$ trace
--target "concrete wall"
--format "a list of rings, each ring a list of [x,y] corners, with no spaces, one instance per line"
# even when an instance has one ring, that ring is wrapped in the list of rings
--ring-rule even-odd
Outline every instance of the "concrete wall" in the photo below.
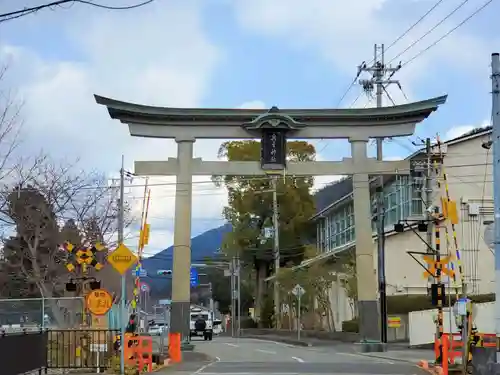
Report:
[[[484,241],[484,221],[493,220],[492,189],[492,174],[491,165],[485,165],[486,161],[491,164],[492,151],[488,152],[480,146],[487,137],[482,137],[448,146],[444,164],[448,179],[449,190],[451,199],[456,200],[461,222],[455,227],[463,265],[463,270],[470,294],[485,294],[494,292],[493,288],[494,272],[494,260],[493,253],[489,250]],[[427,281],[423,276],[423,268],[407,254],[407,251],[425,251],[425,245],[412,230],[401,233],[388,233],[385,243],[386,255],[386,274],[388,286],[388,295],[407,294],[426,294]],[[446,234],[442,230],[442,253],[446,252]],[[433,204],[440,205],[440,193],[437,192]],[[452,242],[452,229],[449,225],[449,237]],[[450,251],[454,252],[454,248],[451,242]],[[420,233],[424,238],[426,233]]]

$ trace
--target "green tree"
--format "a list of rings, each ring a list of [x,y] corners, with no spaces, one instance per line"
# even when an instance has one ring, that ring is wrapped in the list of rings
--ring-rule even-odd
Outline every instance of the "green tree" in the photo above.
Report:
[[[329,292],[334,281],[338,281],[336,273],[332,272],[332,268],[326,259],[312,263],[308,266],[295,269],[291,266],[281,270],[278,278],[282,297],[284,298],[282,302],[290,307],[288,314],[289,325],[296,319],[297,309],[297,297],[291,293],[292,289],[298,284],[306,291],[301,300],[301,306],[302,322],[309,328],[316,328],[320,329],[327,328],[331,331],[335,330],[332,308]],[[318,251],[313,246],[307,246],[305,253],[305,258],[310,259],[318,255]],[[284,322],[288,319],[284,316]]]
[[[243,264],[255,270],[255,314],[258,318],[266,290],[264,279],[271,274],[274,262],[273,247],[273,239],[263,237],[264,227],[272,227],[272,215],[273,201],[271,178],[250,176],[226,176],[213,176],[213,181],[220,186],[225,186],[228,191],[228,204],[223,211],[224,218],[232,225],[233,229],[224,239],[223,250],[230,255],[239,250]],[[279,212],[280,259],[283,266],[288,263],[297,264],[301,262],[304,254],[305,244],[312,234],[312,226],[309,219],[315,212],[314,202],[311,192],[313,177],[280,176],[277,181],[277,188]],[[232,161],[259,161],[261,153],[260,141],[248,140],[250,141],[229,141],[222,144],[219,150],[219,157]],[[315,159],[315,151],[314,146],[304,141],[289,141],[287,145],[287,156],[289,161],[311,161]]]
[[[357,281],[356,268],[356,260],[354,252],[351,250],[345,254],[345,256],[342,262],[342,271],[345,276],[345,287],[351,310],[354,317],[358,317],[358,311],[357,307],[358,297]]]

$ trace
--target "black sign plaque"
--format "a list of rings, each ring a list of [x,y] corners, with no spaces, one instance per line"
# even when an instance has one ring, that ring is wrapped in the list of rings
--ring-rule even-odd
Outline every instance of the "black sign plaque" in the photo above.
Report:
[[[278,129],[262,129],[261,150],[261,166],[263,170],[284,170],[286,167],[286,134],[284,130]]]

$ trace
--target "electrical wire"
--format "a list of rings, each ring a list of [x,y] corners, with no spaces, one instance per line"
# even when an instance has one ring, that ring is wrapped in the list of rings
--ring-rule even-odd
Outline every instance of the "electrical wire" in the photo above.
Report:
[[[44,9],[48,8],[52,8],[58,6],[60,7],[65,4],[73,4],[78,3],[98,8],[109,10],[130,10],[145,6],[154,2],[156,0],[146,0],[140,3],[135,4],[127,6],[110,6],[101,4],[86,0],[59,0],[33,7],[26,8],[0,14],[0,23],[15,19],[32,14]]]
[[[399,37],[388,46],[385,48],[385,52],[395,45],[399,41],[403,38],[421,22],[433,11],[445,0],[439,0],[423,15],[413,24]]]
[[[489,0],[470,15],[462,21],[456,26],[443,35],[442,37],[438,39],[426,48],[418,53],[408,60],[400,66],[403,67],[409,64],[426,52],[435,46],[459,28],[465,24],[483,10],[489,5],[493,2],[493,0]]]
[[[466,4],[471,0],[464,0],[456,7],[442,19],[436,24],[432,27],[419,38],[412,43],[408,46],[401,52],[399,53],[391,59],[388,63],[389,64],[398,58],[425,38],[427,36],[431,33],[438,27],[451,17],[454,14]]]
[[[395,45],[420,23],[433,11],[445,0],[438,0],[432,7],[405,31],[397,38],[387,47],[385,48],[385,52]],[[356,76],[342,96],[338,102],[337,107],[339,107],[342,102],[348,94],[356,82],[360,75],[362,69],[359,69]],[[367,64],[364,62],[359,66],[365,65],[371,65],[375,60],[373,59]]]

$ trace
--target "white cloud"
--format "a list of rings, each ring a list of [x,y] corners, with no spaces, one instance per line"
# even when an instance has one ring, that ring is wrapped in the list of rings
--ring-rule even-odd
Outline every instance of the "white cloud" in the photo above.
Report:
[[[394,40],[431,7],[427,2],[397,2],[386,0],[354,0],[347,2],[340,0],[257,0],[250,2],[233,2],[233,7],[239,23],[244,30],[266,37],[273,37],[304,53],[316,53],[333,64],[335,69],[354,78],[357,66],[363,61],[370,65],[373,55],[373,45],[385,42],[387,50],[385,61],[395,67],[400,61],[405,62],[421,52],[473,12],[477,6],[472,4],[463,7],[455,18],[445,21],[431,33],[401,55],[397,56],[446,16],[458,5],[453,2],[445,2],[437,8],[394,46],[388,44]],[[474,74],[488,74],[483,59],[489,52],[489,45],[475,34],[464,32],[465,26],[439,42],[439,47],[429,49],[420,55],[415,61],[401,69],[394,78],[401,81],[406,97],[395,84],[388,88],[389,94],[397,104],[404,104],[407,98],[414,101],[414,88],[431,74],[436,72],[436,67],[447,64],[447,69],[466,69]],[[349,106],[360,91],[358,86],[343,101],[343,106]],[[363,107],[368,103],[364,94],[355,107]],[[363,73],[359,78],[369,78],[368,73]],[[463,49],[464,44],[471,47],[473,51]],[[429,95],[441,95],[443,92],[433,92]],[[391,105],[391,101],[386,98],[386,105]]]
[[[479,125],[462,125],[453,127],[448,130],[445,134],[444,139],[445,141],[459,137],[477,128],[483,128],[489,126],[490,126],[490,121],[485,121]]]
[[[246,109],[266,109],[265,103],[263,101],[257,100],[252,100],[254,101],[249,101],[242,104],[237,108]]]
[[[55,19],[52,12],[40,12],[37,18],[25,17],[5,27],[13,27],[12,32],[29,26],[33,32],[44,33],[48,23],[61,35],[67,35],[72,51],[58,51],[59,45],[49,50],[27,45],[14,45],[7,40],[0,38],[0,59],[10,61],[9,80],[4,82],[17,89],[25,104],[23,113],[27,138],[23,145],[23,153],[37,153],[42,147],[57,158],[72,159],[80,158],[82,167],[99,169],[107,173],[118,170],[122,154],[126,155],[126,169],[133,170],[133,160],[163,160],[176,155],[176,144],[173,140],[134,138],[130,137],[127,126],[111,119],[104,107],[98,106],[93,97],[94,93],[122,100],[155,105],[187,107],[200,105],[207,92],[214,69],[222,57],[221,51],[207,37],[201,21],[201,7],[199,2],[189,0],[181,3],[158,2],[134,12],[96,12],[88,7],[75,7],[71,12],[71,22],[65,22],[66,12]],[[149,249],[160,250],[172,244],[174,205],[174,185],[152,186],[152,200],[150,211],[152,230]],[[218,218],[213,226],[220,225],[222,207],[225,202],[225,192],[208,183],[196,183],[193,189],[193,218]],[[214,160],[220,141],[199,142],[195,143],[195,156]],[[143,188],[133,188],[126,195],[133,206],[136,213],[140,212]],[[152,178],[150,182],[174,184],[174,178]],[[210,177],[198,177],[195,181],[208,181]],[[55,54],[58,58],[46,58],[47,52]],[[144,184],[143,179],[136,179],[133,184]]]
[[[313,189],[314,192],[319,190],[328,185],[341,179],[345,177],[346,176],[338,175],[329,175],[325,176],[318,176],[314,178],[314,182]],[[319,161],[326,161],[320,153],[321,147],[318,151],[318,153],[316,156],[316,160]]]

